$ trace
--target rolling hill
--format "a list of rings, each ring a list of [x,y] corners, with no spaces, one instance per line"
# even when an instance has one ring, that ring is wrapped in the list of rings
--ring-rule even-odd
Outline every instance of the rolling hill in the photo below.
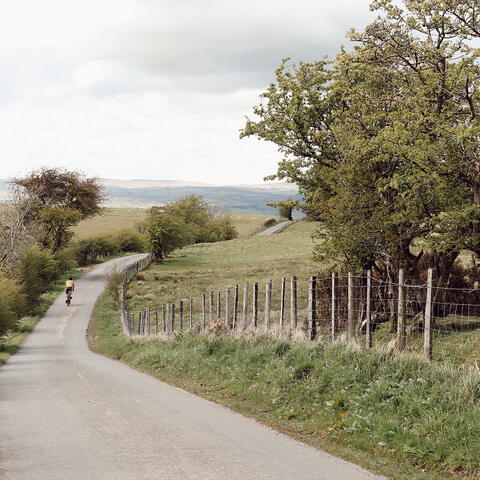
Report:
[[[267,183],[259,185],[213,185],[202,183],[165,180],[129,180],[101,179],[107,197],[106,206],[113,207],[148,207],[154,205],[159,205],[174,201],[186,195],[196,194],[204,196],[206,200],[214,205],[219,209],[232,213],[245,213],[274,215],[276,210],[265,205],[266,203],[290,199],[300,199],[295,185],[280,183]],[[0,200],[7,198],[8,185],[6,180],[0,180]]]

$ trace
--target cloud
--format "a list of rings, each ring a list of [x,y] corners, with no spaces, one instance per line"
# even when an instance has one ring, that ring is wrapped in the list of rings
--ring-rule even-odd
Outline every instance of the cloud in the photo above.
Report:
[[[222,77],[225,88],[237,88],[241,86],[262,86],[272,78],[272,72],[282,58],[291,57],[296,60],[311,60],[336,53],[348,29],[354,25],[363,25],[370,16],[365,1],[339,0],[335,2],[312,0],[299,0],[294,3],[267,1],[260,2],[251,0],[215,1],[182,0],[175,2],[161,0],[156,2],[146,1],[136,2],[135,22],[121,23],[111,27],[107,36],[116,38],[116,42],[105,42],[99,49],[98,54],[102,57],[165,76],[179,78],[185,88],[208,90],[208,83],[201,78],[210,79],[213,91],[219,87],[214,77]]]
[[[60,0],[18,0],[3,4],[0,25],[0,179],[44,165],[61,165],[103,177],[193,180],[215,183],[258,183],[262,177],[275,171],[279,156],[274,146],[251,139],[239,140],[238,132],[259,95],[274,78],[274,70],[285,56],[307,61],[335,54],[351,26],[361,27],[369,19],[368,0],[297,0],[293,2],[266,0],[261,2],[250,0],[83,0],[79,3]]]

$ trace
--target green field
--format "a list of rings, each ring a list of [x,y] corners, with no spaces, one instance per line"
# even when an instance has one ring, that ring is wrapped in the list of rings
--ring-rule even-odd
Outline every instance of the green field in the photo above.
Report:
[[[77,238],[83,238],[106,234],[114,233],[120,230],[125,229],[134,228],[145,220],[146,214],[146,210],[141,208],[106,208],[103,214],[81,222],[72,230]],[[232,220],[240,236],[248,235],[261,228],[264,221],[271,217],[267,215],[249,214],[232,214]]]
[[[103,214],[80,222],[77,226],[73,228],[76,237],[83,238],[106,234],[111,234],[123,229],[133,228],[144,221],[146,214],[146,210],[139,208],[106,208]]]
[[[131,283],[127,292],[127,308],[134,310],[150,305],[157,305],[191,297],[198,297],[203,293],[209,292],[244,283],[257,281],[262,283],[270,279],[277,282],[281,277],[295,275],[304,280],[310,275],[317,273],[322,266],[314,261],[312,255],[313,242],[310,235],[318,228],[319,223],[302,221],[294,224],[281,233],[263,237],[255,236],[241,238],[229,241],[210,244],[200,244],[187,247],[177,252],[162,265],[154,265],[144,271],[145,281]]]

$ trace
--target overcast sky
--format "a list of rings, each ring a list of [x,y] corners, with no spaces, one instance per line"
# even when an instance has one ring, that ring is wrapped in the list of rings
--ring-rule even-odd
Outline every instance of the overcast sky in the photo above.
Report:
[[[368,8],[369,0],[81,0],[16,0],[2,3],[0,13],[0,178],[7,178],[41,166],[63,166],[95,176],[126,179],[173,179],[225,184],[260,183],[263,177],[274,172],[279,156],[274,146],[252,139],[239,140],[239,131],[261,93],[273,79],[273,71],[285,56],[296,60],[311,60],[335,54],[340,44],[346,44],[345,33],[353,26],[362,28],[372,16]]]

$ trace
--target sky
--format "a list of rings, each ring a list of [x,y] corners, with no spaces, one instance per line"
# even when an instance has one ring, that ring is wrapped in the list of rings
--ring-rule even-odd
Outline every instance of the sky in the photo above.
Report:
[[[264,176],[274,173],[281,157],[275,146],[252,138],[240,140],[239,133],[260,95],[274,79],[274,71],[284,57],[307,61],[334,55],[342,44],[349,45],[344,35],[351,27],[362,28],[372,18],[368,0],[222,0],[23,0],[1,3],[0,14],[0,178],[9,178],[43,166],[63,167],[78,170],[90,176],[124,179],[167,179],[223,184],[261,183]]]

